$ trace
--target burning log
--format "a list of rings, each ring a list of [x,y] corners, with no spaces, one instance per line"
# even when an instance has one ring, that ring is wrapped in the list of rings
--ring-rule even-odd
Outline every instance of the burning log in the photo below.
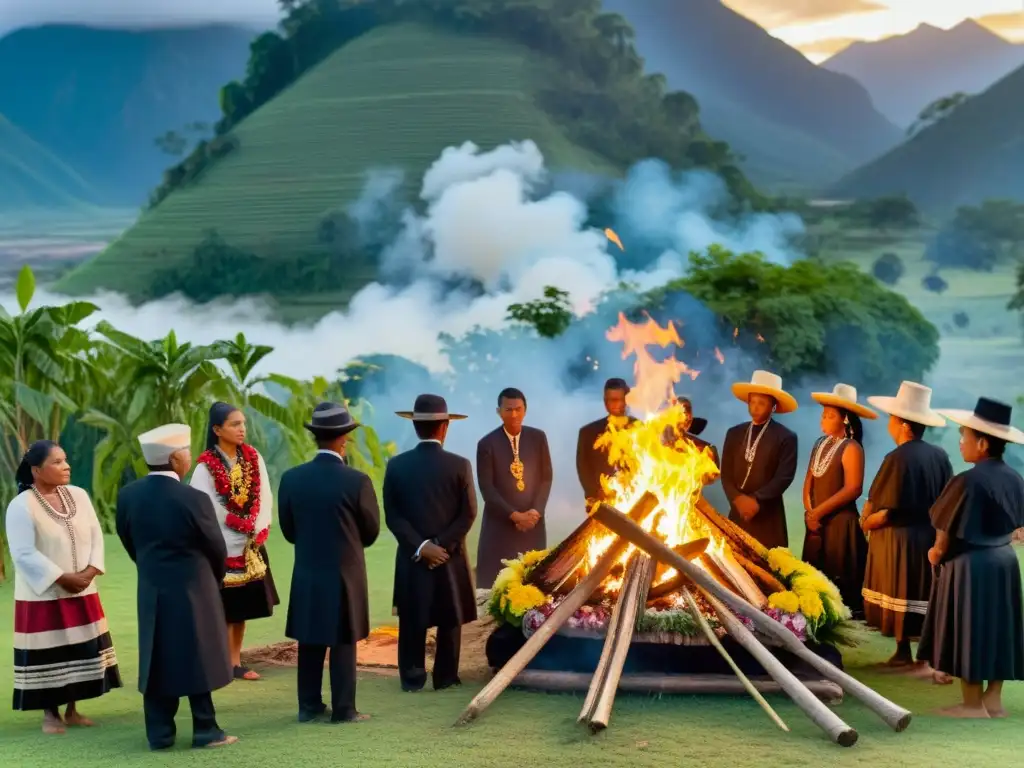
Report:
[[[607,576],[629,543],[625,538],[616,536],[608,548],[582,581],[563,599],[547,619],[505,665],[473,699],[456,721],[455,725],[469,723],[482,713],[529,663],[547,642],[572,615],[582,606]],[[634,505],[628,516],[615,511],[616,515],[632,523],[633,516],[646,517],[640,512],[650,512],[657,506],[658,500],[653,494],[645,493]]]
[[[736,589],[731,580],[718,563],[709,553],[704,553],[700,559],[708,572],[723,588],[731,590]]]
[[[654,574],[654,561],[646,554],[637,551],[630,559],[628,569],[611,618],[601,656],[579,718],[579,722],[588,722],[592,732],[597,732],[607,727],[615,695],[639,615],[645,610],[648,591]]]
[[[697,500],[693,508],[700,518],[713,530],[718,532],[730,542],[736,550],[749,560],[756,563],[765,563],[767,556],[767,550],[762,544],[733,522],[721,514],[701,495]]]
[[[683,572],[703,590],[750,619],[759,630],[780,643],[780,645],[816,669],[826,678],[840,685],[843,690],[861,701],[897,732],[905,730],[912,718],[911,712],[890,701],[808,649],[787,629],[727,589],[723,589],[719,584],[700,569],[679,556],[668,547],[613,508],[603,504],[594,512],[594,519],[655,558]]]
[[[746,558],[740,553],[733,551],[732,555],[743,569],[750,575],[759,586],[763,593],[767,595],[786,590],[786,587],[772,573]]]
[[[784,731],[789,732],[789,728],[755,687],[742,671],[723,646],[705,618],[689,589],[684,588],[683,595],[691,612],[693,613],[710,644],[715,648],[732,669],[744,688],[778,726]]]
[[[737,592],[743,596],[760,611],[767,607],[767,599],[758,586],[750,576],[738,563],[728,548],[724,548],[708,554],[717,562],[735,586]]]
[[[653,586],[648,591],[647,602],[649,605],[653,601],[671,594],[679,590],[687,581],[686,576],[676,570],[675,576],[664,582]],[[673,548],[675,552],[686,559],[691,560],[704,554],[711,540],[705,538],[701,538]],[[673,569],[658,562],[654,577],[655,581],[663,576],[664,572]]]
[[[843,721],[806,688],[726,607],[711,594],[705,590],[705,596],[715,610],[719,620],[733,638],[753,656],[791,699],[796,703],[813,722],[826,733],[833,742],[845,747],[853,746],[858,738],[857,732]]]
[[[557,596],[567,593],[578,584],[583,575],[583,566],[588,560],[589,546],[594,539],[603,536],[602,526],[590,516],[533,568],[525,583],[538,587],[546,595]],[[647,492],[633,506],[627,516],[632,520],[639,523],[655,510],[659,502],[655,495]]]

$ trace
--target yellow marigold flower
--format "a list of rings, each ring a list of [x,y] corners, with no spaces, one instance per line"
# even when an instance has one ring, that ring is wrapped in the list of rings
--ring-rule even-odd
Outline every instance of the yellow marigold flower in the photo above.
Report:
[[[820,619],[824,610],[824,606],[820,596],[817,592],[807,591],[799,594],[799,604],[800,610],[808,620],[816,620]]]
[[[550,550],[544,549],[546,550],[536,550],[525,553],[521,558],[521,561],[524,567],[527,568],[534,566],[546,557]]]
[[[791,591],[780,591],[769,596],[768,601],[769,606],[777,609],[786,613],[797,613],[800,608],[800,601],[797,595]]]
[[[535,586],[529,585],[518,584],[511,586],[507,593],[508,607],[509,612],[515,616],[522,616],[527,611],[540,605],[546,601],[546,597],[543,592]]]
[[[509,588],[512,584],[521,582],[521,573],[516,571],[515,567],[507,566],[498,573],[492,586],[492,593],[498,593],[503,592]]]
[[[780,547],[769,550],[767,558],[769,567],[784,578],[786,578],[799,569],[800,561],[796,559],[788,549]]]

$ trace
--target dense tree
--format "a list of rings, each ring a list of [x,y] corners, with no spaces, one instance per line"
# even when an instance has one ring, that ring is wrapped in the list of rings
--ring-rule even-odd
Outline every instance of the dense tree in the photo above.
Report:
[[[92,335],[80,324],[99,308],[89,302],[72,302],[59,306],[31,307],[36,280],[27,266],[19,275],[15,291],[21,313],[12,316],[0,307],[0,419],[4,436],[0,443],[0,512],[16,492],[12,480],[21,457],[31,442],[44,438],[61,441],[76,469],[74,481],[90,490],[102,522],[109,527],[118,488],[144,470],[137,435],[168,420],[192,423],[196,449],[203,440],[207,408],[213,399],[229,399],[247,410],[257,427],[250,438],[266,453],[272,476],[310,455],[313,446],[301,424],[319,397],[345,398],[339,384],[320,380],[304,382],[282,375],[255,376],[256,366],[273,351],[269,347],[250,344],[243,335],[208,345],[182,344],[171,330],[165,338],[149,341],[137,338],[101,321]],[[353,463],[378,479],[391,446],[381,444],[373,429],[363,426],[352,445]]]
[[[970,99],[969,95],[963,92],[957,92],[951,95],[938,98],[922,109],[914,123],[907,130],[908,136],[913,136],[921,131],[946,119]]]
[[[1024,204],[1008,200],[988,200],[977,206],[964,206],[959,208],[951,220],[947,222],[928,244],[925,257],[939,267],[959,267],[991,272],[1000,261],[1013,259],[1024,253]]]
[[[940,294],[946,291],[949,287],[947,281],[937,273],[932,273],[922,278],[921,284],[924,289],[930,292]]]
[[[910,228],[919,225],[919,214],[914,203],[905,194],[874,199],[865,203],[865,217],[869,225],[882,229],[895,228]]]
[[[872,274],[879,280],[887,285],[894,285],[898,282],[905,272],[905,268],[903,262],[897,254],[891,252],[887,252],[880,255],[873,264],[872,269]]]
[[[533,327],[542,338],[554,338],[567,331],[573,317],[568,293],[553,286],[546,286],[543,292],[543,298],[528,302],[511,304],[508,308],[508,319]]]

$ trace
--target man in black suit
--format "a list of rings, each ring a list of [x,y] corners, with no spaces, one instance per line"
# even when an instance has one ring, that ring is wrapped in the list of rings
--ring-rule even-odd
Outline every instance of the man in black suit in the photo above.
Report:
[[[388,461],[383,486],[385,523],[397,540],[394,600],[399,618],[398,664],[402,689],[409,692],[421,690],[426,682],[425,654],[427,629],[437,627],[432,687],[438,691],[461,683],[458,674],[462,625],[477,619],[477,608],[465,541],[476,517],[476,497],[469,460],[442,449],[450,421],[464,419],[465,415],[449,413],[444,398],[426,393],[416,398],[413,410],[396,412],[403,418],[411,419],[420,444]]]
[[[139,647],[139,689],[142,694],[147,737],[152,750],[172,747],[176,735],[175,718],[181,697],[188,697],[193,718],[193,747],[214,747],[234,743],[238,737],[228,736],[217,724],[211,691],[227,686],[233,679],[220,586],[225,574],[226,548],[210,498],[180,481],[191,467],[191,429],[185,424],[168,424],[138,437],[150,474],[125,486],[117,496],[116,531],[138,572],[137,600]]]
[[[359,426],[344,406],[331,402],[318,404],[306,428],[311,432],[319,449],[312,461],[286,471],[282,477],[278,495],[279,524],[285,539],[296,546],[285,634],[298,642],[298,718],[301,723],[316,720],[327,711],[321,694],[325,656],[330,650],[331,722],[359,722],[369,718],[356,710],[356,643],[369,635],[369,603],[364,549],[372,545],[379,535],[380,526],[378,501],[369,476],[345,465],[345,444],[351,432]]]
[[[497,411],[503,425],[481,438],[477,448],[477,478],[484,502],[483,519],[479,541],[476,574],[477,588],[489,589],[503,566],[502,559],[516,558],[519,554],[546,548],[545,508],[550,494],[553,476],[551,459],[546,434],[541,430],[523,425],[527,406],[525,395],[518,389],[508,388],[499,393]]]
[[[634,417],[627,415],[627,396],[630,391],[628,384],[622,378],[609,378],[604,385],[604,404],[608,415],[582,427],[579,432],[576,455],[576,465],[579,481],[583,489],[588,509],[597,502],[607,500],[600,481],[602,475],[611,477],[617,469],[608,462],[608,448],[596,448],[595,443],[601,435],[607,431],[609,424],[624,427],[636,421]]]

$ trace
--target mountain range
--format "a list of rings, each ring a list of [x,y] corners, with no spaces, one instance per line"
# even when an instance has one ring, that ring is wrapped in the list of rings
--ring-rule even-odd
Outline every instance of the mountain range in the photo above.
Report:
[[[932,213],[946,215],[959,206],[996,198],[1024,200],[1024,67],[1020,67],[980,94],[970,98],[944,119],[922,130],[908,141],[843,178],[828,191],[829,196],[867,198],[906,193],[920,207]]]
[[[867,89],[876,107],[893,122],[902,127],[910,126],[923,108],[937,99],[958,92],[977,94],[1024,64],[1024,44],[1014,44],[972,20],[966,20],[947,31],[923,23],[910,33],[873,42],[856,42],[822,63],[822,68],[855,78]]]
[[[193,141],[208,130],[202,126],[219,118],[218,89],[244,72],[250,43],[255,34],[251,29],[229,26],[206,26],[178,29],[134,30],[96,29],[65,24],[18,29],[0,40],[0,114],[91,183],[97,202],[118,205],[139,205],[175,158],[158,147],[155,139],[171,131]]]
[[[851,77],[819,68],[798,52],[717,0],[603,0],[604,9],[623,15],[636,31],[636,46],[651,71],[665,73],[670,88],[692,93],[701,105],[701,123],[712,136],[725,140],[745,159],[743,166],[754,181],[769,185],[789,183],[807,186],[827,182],[890,149],[902,140],[902,131],[876,110],[865,88]]]

